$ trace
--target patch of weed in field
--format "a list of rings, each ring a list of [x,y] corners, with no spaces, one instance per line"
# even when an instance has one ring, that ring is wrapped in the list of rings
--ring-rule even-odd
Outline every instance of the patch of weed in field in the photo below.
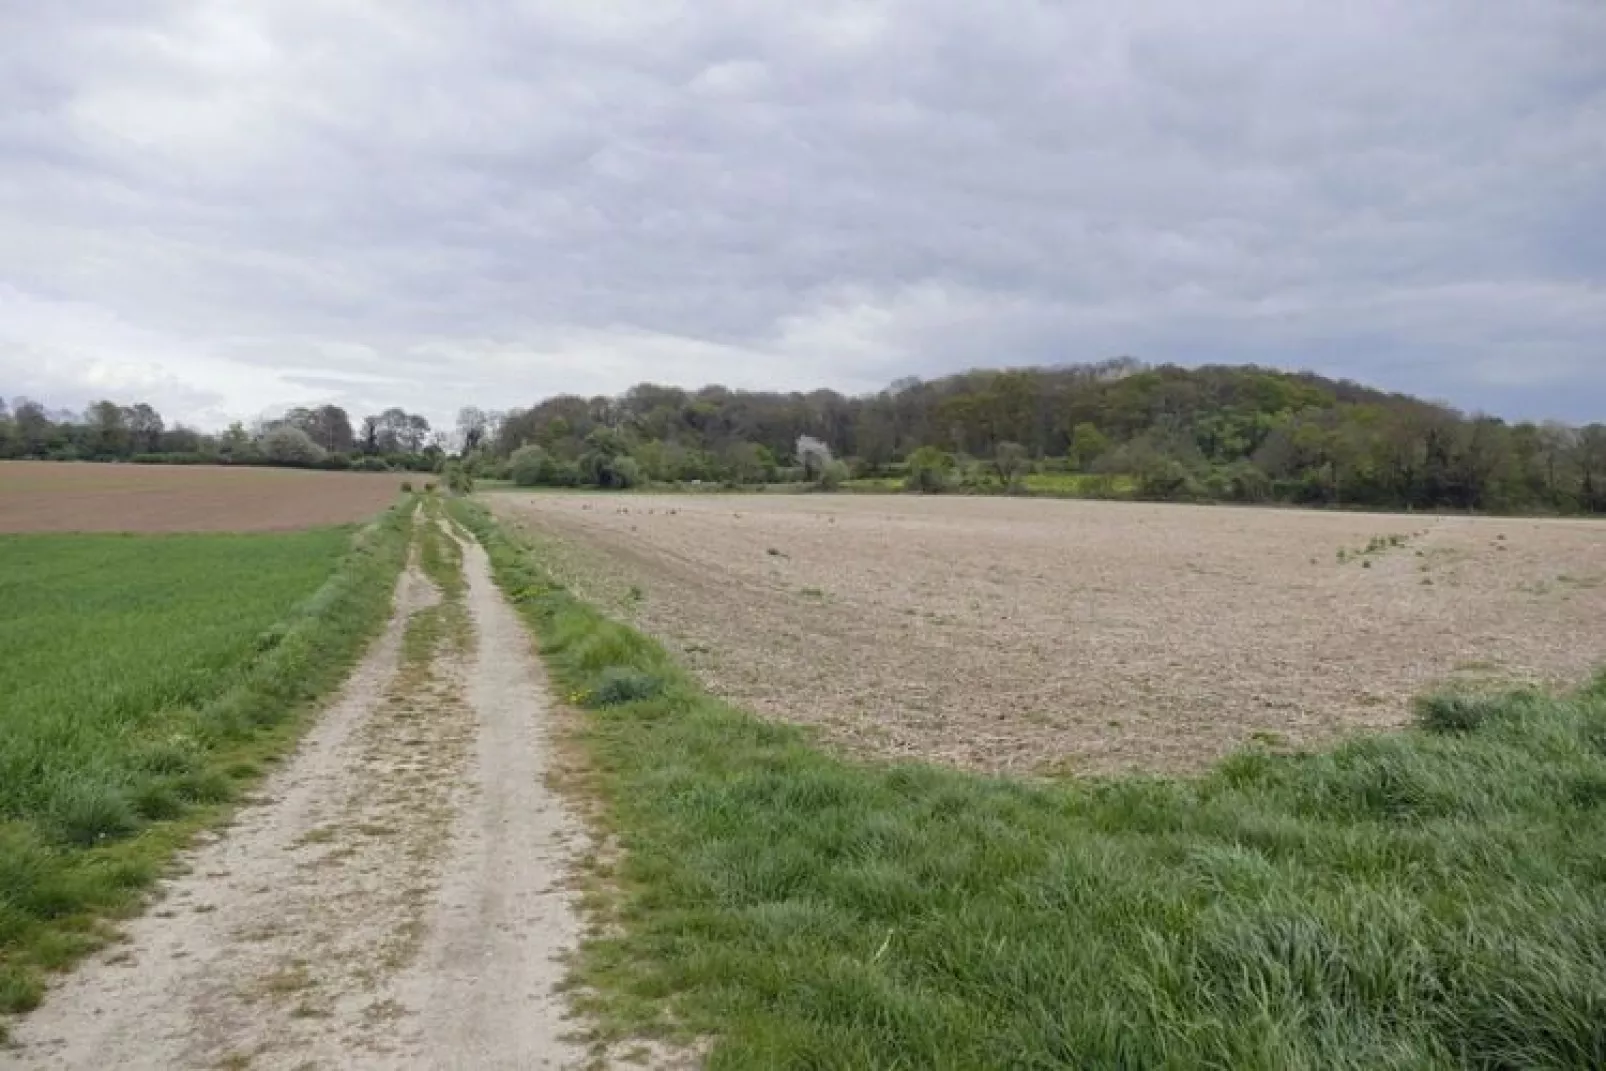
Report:
[[[1250,734],[1250,741],[1258,746],[1274,750],[1288,748],[1288,738],[1282,733],[1268,730],[1256,730]]]
[[[1365,546],[1357,549],[1339,548],[1336,553],[1338,564],[1345,564],[1352,561],[1359,561],[1363,568],[1371,569],[1372,559],[1391,550],[1404,548],[1415,533],[1409,535],[1396,533],[1371,537]],[[1418,557],[1423,552],[1417,551]]]
[[[760,721],[709,697],[655,645],[607,621],[559,587],[519,602],[561,687],[588,690],[610,664],[664,676],[664,694],[588,717],[582,734],[607,824],[621,848],[588,898],[595,924],[576,971],[605,1038],[653,1033],[712,1040],[707,1067],[1177,1067],[1294,1068],[1606,1066],[1606,820],[1606,673],[1588,691],[1563,699],[1530,692],[1422,704],[1419,727],[1397,735],[1364,737],[1322,755],[1243,751],[1196,781],[1136,778],[1035,785],[916,764],[850,763],[817,750],[801,730]],[[541,585],[541,566],[473,506],[453,504],[489,549],[499,582],[511,592]]]
[[[23,1010],[36,998],[40,970],[60,966],[104,940],[103,919],[128,911],[175,853],[260,771],[263,761],[291,745],[309,705],[338,684],[384,619],[408,540],[406,516],[398,508],[373,527],[274,534],[169,536],[61,535],[0,536],[0,651],[0,873],[0,1011]]]

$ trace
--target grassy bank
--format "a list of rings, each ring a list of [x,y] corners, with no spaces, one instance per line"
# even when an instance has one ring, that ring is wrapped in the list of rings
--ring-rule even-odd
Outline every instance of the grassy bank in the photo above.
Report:
[[[1015,494],[1034,497],[1096,499],[1133,499],[1137,497],[1137,481],[1129,475],[1100,476],[1082,473],[1060,472],[1030,472],[1022,475],[1018,486],[1010,490],[995,481],[973,486],[955,487],[950,494],[992,495]],[[896,475],[849,479],[842,484],[842,490],[863,493],[901,493],[907,490],[904,477]]]
[[[652,641],[601,616],[550,582],[535,551],[513,541],[473,504],[452,507],[489,549],[498,579],[537,634],[559,687],[590,708],[581,733],[607,823],[619,842],[602,931],[586,945],[579,970],[607,1032],[659,1031],[712,1038],[712,1068],[1387,1067],[1601,1067],[1606,1061],[1606,686],[1561,699],[1530,694],[1424,703],[1421,728],[1311,756],[1236,755],[1202,779],[1026,784],[917,765],[861,765],[824,754],[798,730],[766,724],[709,697]]]
[[[406,513],[399,507],[359,533],[347,528],[266,535],[40,535],[0,537],[0,745],[0,1012],[27,1009],[41,994],[41,971],[64,964],[101,940],[101,920],[129,909],[175,851],[294,740],[312,701],[335,689],[382,623],[410,536]]]

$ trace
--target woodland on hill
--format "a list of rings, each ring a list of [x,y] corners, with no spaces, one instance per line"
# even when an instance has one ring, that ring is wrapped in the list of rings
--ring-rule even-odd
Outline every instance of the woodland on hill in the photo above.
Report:
[[[694,392],[642,383],[616,398],[557,396],[502,417],[474,442],[474,453],[509,459],[523,446],[539,448],[542,478],[524,482],[611,485],[645,482],[723,481],[743,484],[833,477],[798,454],[800,441],[818,441],[856,478],[896,475],[916,490],[1023,487],[1029,474],[1082,474],[1059,484],[1068,492],[1130,494],[1147,498],[1551,512],[1606,511],[1606,426],[1512,423],[1316,375],[1243,367],[1150,367],[1125,359],[1091,365],[970,372],[927,382],[906,379],[873,396],[850,397],[824,390],[801,394],[740,392],[713,385]]]
[[[622,488],[647,484],[752,485],[780,483],[932,491],[1022,491],[1148,498],[1548,513],[1606,512],[1606,427],[1506,421],[1322,376],[1239,366],[1153,367],[1125,358],[1097,364],[975,371],[928,381],[905,379],[876,394],[748,392],[712,385],[694,391],[643,383],[616,397],[560,395],[502,414],[466,407],[451,434],[397,408],[353,423],[340,407],[299,408],[249,431],[237,423],[220,436],[167,427],[151,406],[99,402],[82,415],[55,414],[30,401],[0,402],[0,457],[289,464],[328,467],[439,469],[536,485]]]

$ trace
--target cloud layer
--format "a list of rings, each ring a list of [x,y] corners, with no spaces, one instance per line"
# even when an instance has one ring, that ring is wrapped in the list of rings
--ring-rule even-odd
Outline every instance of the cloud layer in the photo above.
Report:
[[[209,425],[289,404],[334,401],[365,412],[396,403],[443,420],[461,403],[508,407],[561,391],[613,391],[639,380],[858,391],[977,365],[1090,360],[1126,353],[1157,361],[1250,361],[1318,369],[1515,416],[1606,419],[1606,12],[1598,0],[1472,5],[1456,0],[1368,0],[1335,6],[1268,0],[977,4],[964,0],[818,3],[333,0],[83,0],[0,8],[0,393],[75,405],[103,395],[146,398],[171,415]]]

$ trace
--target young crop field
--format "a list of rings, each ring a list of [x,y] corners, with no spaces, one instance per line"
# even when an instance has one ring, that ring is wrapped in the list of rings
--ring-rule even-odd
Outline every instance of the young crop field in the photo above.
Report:
[[[405,476],[380,473],[354,473],[242,467],[133,465],[18,461],[0,461],[0,532],[129,532],[278,531],[359,522],[373,517],[396,499]]]
[[[1442,686],[1475,688],[1518,683],[1568,688],[1587,678],[1602,657],[1594,637],[1606,612],[1606,526],[1579,521],[1331,513],[1093,502],[899,496],[627,496],[499,494],[488,498],[503,519],[541,536],[544,559],[577,591],[640,625],[664,643],[719,695],[774,720],[814,726],[851,754],[926,758],[984,771],[1036,774],[1197,771],[1246,744],[1281,751],[1324,746],[1356,732],[1403,726],[1415,695]]]
[[[26,1008],[39,997],[42,969],[61,965],[104,939],[96,919],[128,909],[178,845],[286,745],[307,702],[334,686],[381,622],[406,541],[404,519],[393,513],[376,528],[322,527],[297,532],[160,534],[58,533],[0,534],[0,863],[0,1012]],[[216,527],[242,501],[247,520],[267,518],[230,492],[207,501],[193,472],[180,472],[172,485],[186,484],[190,521]],[[154,519],[115,488],[87,512],[103,527],[152,527]],[[40,514],[4,513],[9,522],[78,524],[71,512],[48,507]],[[76,482],[71,499],[84,507],[94,499],[82,474],[105,470],[53,464]],[[32,496],[12,483],[0,502],[4,511]],[[36,469],[7,467],[4,477],[35,479]],[[298,498],[292,493],[278,498],[288,520]]]

